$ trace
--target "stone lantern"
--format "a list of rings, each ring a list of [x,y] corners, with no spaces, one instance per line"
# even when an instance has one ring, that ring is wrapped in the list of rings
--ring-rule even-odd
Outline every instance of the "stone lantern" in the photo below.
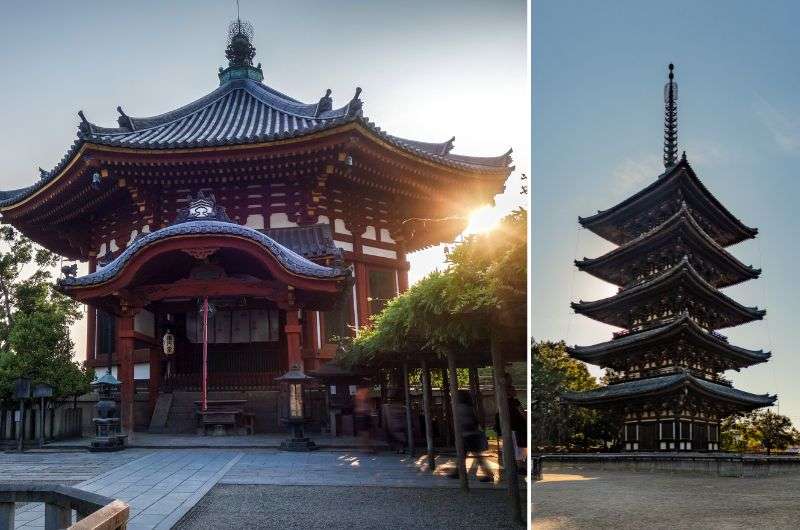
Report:
[[[304,435],[304,426],[309,416],[307,405],[304,398],[304,386],[314,380],[303,372],[299,366],[295,365],[283,375],[274,380],[280,383],[282,400],[281,409],[281,422],[289,426],[291,430],[291,438],[281,442],[281,449],[289,451],[308,451],[316,449],[315,443]]]
[[[99,399],[96,405],[96,416],[93,420],[96,429],[94,438],[91,443],[91,452],[103,452],[116,451],[124,449],[125,436],[121,431],[121,425],[118,406],[116,401],[121,383],[109,370],[100,378],[90,383],[98,394]]]

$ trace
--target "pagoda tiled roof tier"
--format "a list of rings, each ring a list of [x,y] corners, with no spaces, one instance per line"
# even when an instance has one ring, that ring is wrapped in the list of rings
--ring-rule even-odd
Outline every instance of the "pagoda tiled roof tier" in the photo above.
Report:
[[[275,240],[255,229],[229,222],[210,220],[192,220],[174,224],[139,237],[111,262],[92,273],[79,277],[65,277],[58,280],[59,286],[63,288],[90,286],[107,282],[116,277],[135,256],[151,245],[169,238],[184,236],[223,235],[245,238],[256,243],[277,260],[290,273],[303,277],[328,279],[337,278],[346,278],[348,274],[347,270],[336,267],[328,267],[315,263],[275,241]]]
[[[672,351],[678,351],[674,346],[681,340],[685,341],[685,345],[690,348],[702,348],[730,359],[735,367],[743,367],[767,361],[772,353],[761,350],[751,350],[732,345],[724,338],[718,334],[708,332],[695,323],[688,314],[683,314],[672,322],[636,333],[634,332],[619,336],[613,340],[593,345],[568,347],[567,350],[571,356],[582,361],[605,367],[613,364],[624,366],[627,358],[639,354],[646,348],[663,346]]]
[[[591,216],[578,219],[581,225],[607,240],[618,245],[624,245],[660,224],[675,213],[685,201],[695,218],[712,239],[724,247],[755,237],[758,231],[746,225],[731,213],[718,201],[698,178],[684,156],[679,162],[669,168],[651,184],[640,191],[614,206]]]
[[[569,392],[562,394],[563,401],[584,406],[604,406],[611,403],[659,396],[687,391],[704,395],[712,399],[730,403],[734,407],[745,411],[773,405],[777,399],[776,395],[762,394],[754,394],[739,390],[729,386],[716,383],[696,377],[686,372],[682,371],[675,374],[623,382],[583,392]]]
[[[333,110],[329,93],[314,104],[300,102],[254,79],[232,79],[224,82],[212,92],[178,109],[152,117],[130,117],[119,108],[119,127],[102,127],[87,120],[82,112],[77,138],[59,163],[49,171],[40,170],[39,179],[33,185],[19,189],[0,192],[0,208],[12,206],[35,193],[61,174],[85,144],[147,150],[166,150],[200,148],[253,144],[293,139],[351,124],[357,124],[374,137],[413,156],[442,166],[472,173],[498,175],[504,179],[511,173],[511,150],[499,156],[479,157],[452,154],[454,138],[438,143],[422,142],[388,134],[363,115],[359,88],[346,105]]]
[[[746,307],[723,294],[703,279],[691,265],[686,257],[680,263],[664,273],[648,281],[624,290],[613,296],[596,301],[572,303],[572,307],[576,312],[610,325],[625,328],[643,328],[677,316],[686,311],[708,329],[719,329],[762,319],[766,312],[755,307]]]
[[[704,278],[710,284],[717,288],[727,287],[744,281],[757,278],[762,270],[745,265],[721,246],[702,229],[696,221],[684,202],[678,211],[660,225],[602,256],[591,259],[576,260],[575,264],[579,269],[618,286],[628,286],[634,283],[644,281],[649,277],[675,264],[676,259],[688,254],[690,263]]]

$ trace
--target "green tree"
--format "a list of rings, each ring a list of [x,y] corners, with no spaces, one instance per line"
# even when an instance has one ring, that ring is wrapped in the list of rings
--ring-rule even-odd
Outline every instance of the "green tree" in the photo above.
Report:
[[[370,323],[360,330],[355,339],[342,341],[338,359],[345,366],[374,365],[401,357],[413,358],[421,354],[442,356],[472,350],[488,351],[490,333],[503,326],[505,340],[525,348],[524,316],[526,312],[527,211],[520,209],[503,219],[498,228],[490,233],[468,236],[447,253],[447,270],[433,272],[387,303],[381,313],[373,316]]]
[[[745,415],[728,417],[721,423],[721,443],[724,450],[741,452],[766,450],[768,455],[774,450],[782,450],[795,443],[800,443],[800,433],[794,428],[790,418],[767,410],[765,411],[756,411]]]
[[[532,444],[541,448],[578,445],[585,447],[602,442],[611,441],[616,435],[617,425],[613,416],[584,408],[568,406],[562,403],[560,396],[564,391],[583,391],[599,387],[598,382],[589,372],[585,364],[568,356],[564,342],[541,341],[532,343],[531,352],[531,406]]]
[[[56,397],[75,395],[87,392],[92,376],[89,370],[72,359],[74,346],[70,336],[69,328],[80,315],[78,304],[56,291],[53,286],[50,269],[56,265],[58,257],[39,247],[7,225],[0,229],[4,244],[4,252],[0,252],[0,395],[4,399],[10,398],[14,378],[22,376],[30,377],[34,383],[46,383],[53,386]]]

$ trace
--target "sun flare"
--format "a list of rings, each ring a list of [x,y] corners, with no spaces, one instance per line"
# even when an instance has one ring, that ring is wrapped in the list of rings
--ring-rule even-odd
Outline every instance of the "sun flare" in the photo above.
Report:
[[[471,212],[468,224],[464,231],[464,235],[478,234],[488,232],[496,228],[499,224],[503,216],[496,207],[488,206],[483,206]]]

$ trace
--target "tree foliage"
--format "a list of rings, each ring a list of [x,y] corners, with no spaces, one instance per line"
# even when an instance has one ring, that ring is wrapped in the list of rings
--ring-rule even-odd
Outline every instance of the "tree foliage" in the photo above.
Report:
[[[34,383],[47,383],[54,387],[55,395],[59,397],[80,394],[89,390],[90,372],[73,360],[73,343],[70,337],[70,327],[80,315],[78,304],[58,292],[53,287],[50,269],[56,265],[59,257],[37,246],[9,226],[2,226],[0,230],[4,244],[0,256],[0,398],[8,399],[13,391],[13,379],[23,376],[31,378]]]
[[[521,208],[503,219],[498,228],[488,233],[469,236],[446,254],[447,270],[433,272],[390,301],[353,339],[342,342],[337,361],[346,366],[373,366],[396,359],[400,356],[411,359],[424,355],[444,356],[451,352],[456,353],[472,350],[488,351],[490,330],[510,321],[519,325],[511,328],[520,345],[525,343],[524,317],[526,313],[527,212]]]
[[[534,446],[542,449],[563,448],[568,449],[574,446],[586,448],[611,441],[616,437],[617,423],[611,415],[584,408],[569,406],[561,402],[560,395],[566,391],[584,391],[593,389],[599,386],[597,381],[589,372],[585,364],[569,357],[564,341],[556,342],[533,342],[531,350],[531,410],[532,442]]]
[[[791,445],[800,443],[800,433],[796,430],[788,417],[767,410],[765,411],[756,411],[746,415],[729,417],[723,420],[721,427],[721,443],[724,450],[740,452],[766,451],[769,455],[773,450],[783,450]]]

